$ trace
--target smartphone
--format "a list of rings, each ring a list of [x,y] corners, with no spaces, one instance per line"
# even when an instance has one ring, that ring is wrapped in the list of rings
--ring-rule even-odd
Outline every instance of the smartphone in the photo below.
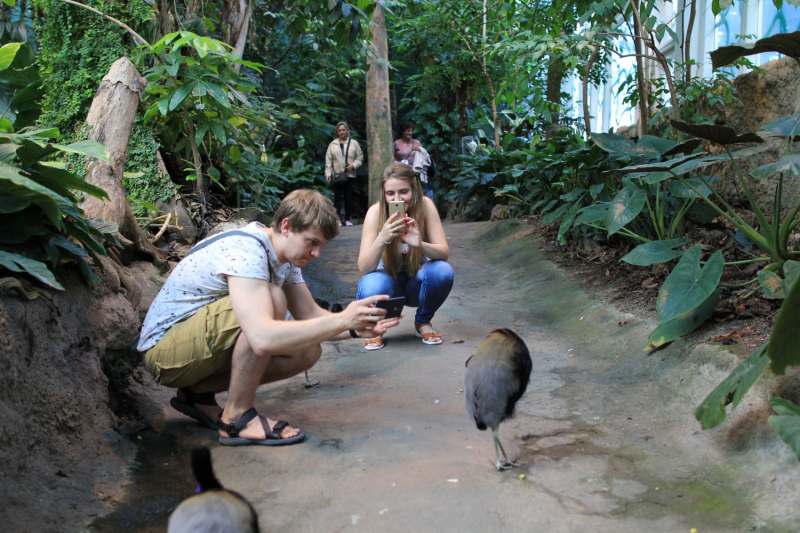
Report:
[[[405,210],[405,201],[390,201],[388,205],[389,205],[389,218],[396,213],[399,213],[400,215],[399,219],[403,219],[406,213]],[[404,232],[402,233],[407,233],[407,229],[404,228]]]
[[[380,300],[375,303],[375,307],[386,309],[388,313],[383,317],[387,319],[400,317],[406,298],[404,297],[397,297],[395,298],[391,298],[387,300]]]

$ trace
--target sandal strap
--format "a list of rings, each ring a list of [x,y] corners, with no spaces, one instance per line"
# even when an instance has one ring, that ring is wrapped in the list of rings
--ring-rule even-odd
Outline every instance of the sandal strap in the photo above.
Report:
[[[215,399],[215,393],[210,391],[201,393],[196,393],[187,388],[181,388],[180,390],[186,399],[184,403],[190,406],[198,405],[211,406],[218,406],[218,405]]]
[[[383,341],[381,337],[377,337],[375,338],[367,339],[363,340],[364,345],[373,344],[371,343],[378,344],[383,344]]]
[[[288,422],[279,420],[275,424],[271,430],[269,427],[269,425],[265,417],[259,415],[259,419],[264,430],[265,436],[265,440],[281,440],[281,434],[283,430],[288,424]]]
[[[252,408],[247,411],[236,421],[229,424],[224,423],[221,415],[217,424],[218,428],[226,433],[231,437],[238,437],[239,432],[254,418],[258,415],[255,408]],[[262,422],[262,426],[267,422],[261,416]],[[268,424],[265,428],[265,432],[269,431]]]
[[[430,333],[426,333],[422,334],[423,338],[423,340],[427,340],[432,337],[436,337],[440,339],[441,339],[442,335],[441,333],[437,332],[432,332]]]

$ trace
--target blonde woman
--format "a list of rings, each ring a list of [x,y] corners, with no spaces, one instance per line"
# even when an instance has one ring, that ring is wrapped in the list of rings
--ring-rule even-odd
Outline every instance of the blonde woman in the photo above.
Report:
[[[426,344],[442,344],[442,334],[435,331],[431,323],[435,313],[445,301],[453,285],[454,272],[447,260],[449,256],[449,247],[439,215],[432,201],[423,195],[421,185],[411,166],[403,163],[393,163],[383,173],[380,201],[371,206],[365,218],[358,262],[359,270],[363,276],[359,283],[357,300],[372,295],[406,296],[406,306],[416,307],[415,324],[416,334]],[[389,216],[388,202],[405,201],[406,215],[403,219],[396,213]],[[384,347],[383,341],[380,337],[364,340],[366,350],[375,350]]]
[[[340,218],[338,226],[352,226],[351,218],[352,208],[352,194],[356,171],[363,163],[363,154],[358,142],[350,138],[349,129],[345,122],[339,122],[336,127],[337,138],[329,144],[326,154],[326,164],[325,173],[326,179],[330,184],[333,176],[343,173],[347,175],[347,179],[340,183],[332,183],[331,187],[334,193],[334,205],[337,214]],[[344,199],[344,219],[341,218],[342,203]]]

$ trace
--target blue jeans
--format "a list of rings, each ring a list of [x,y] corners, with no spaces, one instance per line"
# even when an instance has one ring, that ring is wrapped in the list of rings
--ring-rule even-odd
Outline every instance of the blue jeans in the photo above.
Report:
[[[443,305],[453,285],[454,271],[450,264],[441,260],[425,262],[412,279],[406,272],[397,273],[399,279],[395,280],[383,270],[377,270],[362,277],[359,283],[357,296],[358,300],[374,295],[385,294],[395,297],[406,296],[405,306],[418,307],[415,318],[417,323],[422,324],[431,322],[436,311]]]

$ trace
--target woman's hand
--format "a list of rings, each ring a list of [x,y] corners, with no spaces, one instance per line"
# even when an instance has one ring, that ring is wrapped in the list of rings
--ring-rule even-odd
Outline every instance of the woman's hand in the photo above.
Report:
[[[405,230],[406,224],[405,219],[400,218],[398,213],[393,213],[387,220],[378,235],[378,238],[384,243],[390,243],[393,239],[399,235],[402,235]]]
[[[345,171],[350,172],[353,170],[353,165],[351,163],[347,163],[345,170]]]
[[[419,152],[421,152],[421,147],[419,146],[412,146],[412,150]]]
[[[413,248],[420,248],[422,245],[421,233],[417,222],[415,219],[405,216],[404,223],[408,231],[400,236],[401,240]]]
[[[329,182],[331,181],[331,176],[326,175],[326,177],[325,177],[328,183]]]

